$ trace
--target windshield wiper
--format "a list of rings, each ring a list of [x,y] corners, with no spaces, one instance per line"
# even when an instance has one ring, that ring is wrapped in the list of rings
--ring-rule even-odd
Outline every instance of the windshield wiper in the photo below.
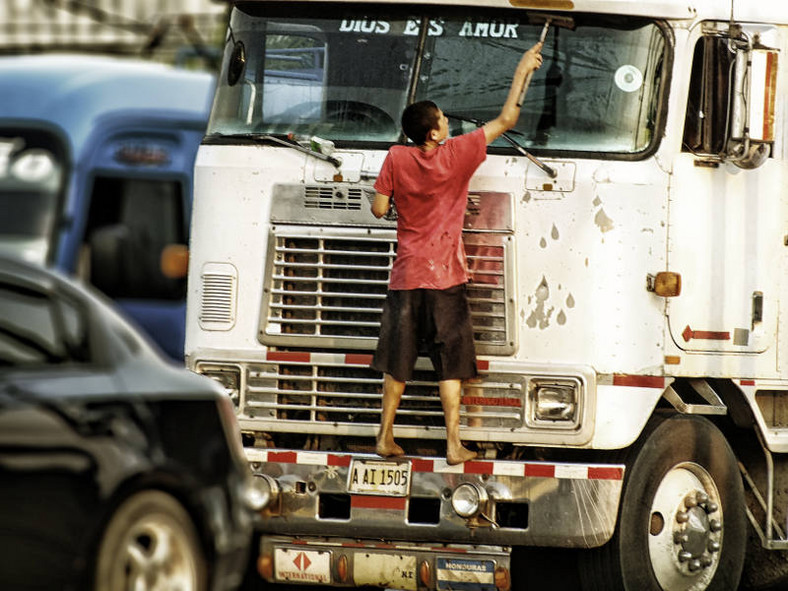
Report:
[[[502,137],[520,153],[526,157],[551,178],[557,178],[557,171],[531,154],[510,136],[508,131],[508,133],[502,133]],[[444,112],[444,115],[449,118],[473,124],[480,128],[486,123],[478,119]],[[512,130],[510,133],[515,133],[519,135],[524,135],[519,132]]]
[[[302,145],[295,141],[268,134],[256,133],[243,133],[239,134],[229,134],[229,137],[239,137],[252,140],[256,142],[267,142],[291,148],[321,160],[328,162],[338,169],[342,166],[342,161],[334,156],[328,155],[310,148]],[[228,137],[228,135],[222,134],[216,134],[220,137]]]

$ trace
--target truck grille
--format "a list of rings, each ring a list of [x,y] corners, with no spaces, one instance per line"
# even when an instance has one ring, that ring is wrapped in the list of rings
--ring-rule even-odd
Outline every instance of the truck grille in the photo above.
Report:
[[[390,271],[396,251],[396,234],[391,231],[379,231],[376,235],[352,233],[326,237],[319,232],[298,228],[291,231],[278,230],[273,234],[265,284],[270,287],[264,296],[260,339],[263,344],[296,347],[342,348],[371,350],[375,347]],[[511,298],[505,277],[509,252],[507,236],[499,234],[481,234],[464,232],[464,241],[472,278],[468,288],[477,352],[507,354],[513,350],[514,344],[510,336],[512,321],[507,303]]]
[[[364,366],[313,359],[309,362],[287,362],[244,365],[244,396],[241,402],[241,417],[276,420],[277,430],[288,429],[299,430],[293,424],[325,424],[327,433],[339,434],[344,426],[347,434],[363,425],[376,426],[380,421],[382,382],[381,373]],[[465,386],[462,398],[462,425],[507,430],[522,428],[524,422],[525,378],[491,374],[477,385]],[[444,427],[444,418],[433,371],[418,367],[403,396],[396,418],[396,425],[421,427]]]

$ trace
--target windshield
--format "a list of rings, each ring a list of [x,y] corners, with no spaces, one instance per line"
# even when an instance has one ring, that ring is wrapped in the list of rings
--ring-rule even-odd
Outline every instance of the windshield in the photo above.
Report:
[[[507,96],[513,73],[522,53],[539,39],[544,23],[530,20],[527,11],[512,9],[498,10],[443,7],[422,8],[411,2],[406,7],[353,3],[332,7],[329,14],[320,6],[295,4],[239,5],[233,9],[218,90],[207,133],[213,134],[265,133],[310,137],[314,135],[334,141],[392,142],[400,139],[399,116],[410,100],[433,99],[444,112],[483,121],[496,117]],[[534,75],[515,131],[522,134],[518,142],[537,151],[596,152],[630,155],[646,152],[656,136],[666,49],[664,31],[653,21],[573,14],[571,26],[549,28],[543,53],[545,63]],[[470,131],[472,125],[454,121],[451,130],[453,135]],[[422,45],[420,41],[421,22],[427,22],[427,34]]]
[[[45,262],[54,231],[54,226],[58,211],[58,205],[64,181],[65,161],[64,151],[61,144],[54,135],[38,130],[0,128],[0,212],[0,252],[18,255],[35,262]]]

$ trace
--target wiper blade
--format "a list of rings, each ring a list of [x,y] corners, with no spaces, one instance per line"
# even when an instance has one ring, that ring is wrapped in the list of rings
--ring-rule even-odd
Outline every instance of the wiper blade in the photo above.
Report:
[[[258,142],[267,142],[276,144],[291,148],[321,160],[328,162],[338,169],[341,167],[342,161],[334,156],[328,155],[304,146],[293,140],[286,139],[274,135],[257,133],[243,133],[241,134],[231,134],[231,137],[239,137],[252,140]]]
[[[523,136],[523,134],[515,130],[501,134],[503,138],[519,152],[526,157],[551,178],[557,178],[557,171],[531,154],[508,134],[513,133]],[[484,126],[485,122],[474,118],[443,112],[446,117],[474,124],[478,127]]]

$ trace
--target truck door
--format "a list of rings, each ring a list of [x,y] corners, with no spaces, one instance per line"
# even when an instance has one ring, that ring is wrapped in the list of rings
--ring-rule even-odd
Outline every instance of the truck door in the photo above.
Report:
[[[775,345],[786,214],[781,192],[786,174],[780,146],[775,144],[775,92],[781,92],[777,74],[777,37],[777,28],[705,23],[696,31],[681,154],[675,160],[669,212],[669,267],[682,275],[682,293],[668,303],[670,337],[684,351],[722,353],[760,354]]]

